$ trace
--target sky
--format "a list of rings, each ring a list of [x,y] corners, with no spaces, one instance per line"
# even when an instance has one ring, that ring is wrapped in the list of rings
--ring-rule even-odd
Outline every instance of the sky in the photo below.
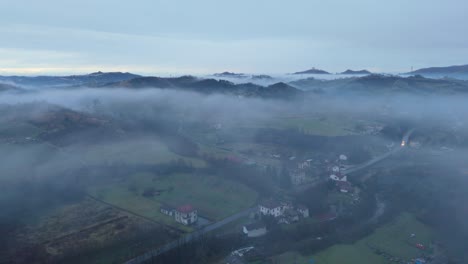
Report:
[[[333,72],[339,72],[349,69],[367,69],[377,72],[406,72],[413,68],[468,64],[468,0],[394,0],[390,1],[376,0],[290,0],[286,1],[270,0],[140,0],[126,1],[104,0],[0,0],[0,75],[22,74],[26,75],[84,73],[99,71],[126,71],[151,75],[194,74],[207,74],[224,71],[276,74],[289,73],[314,67]]]

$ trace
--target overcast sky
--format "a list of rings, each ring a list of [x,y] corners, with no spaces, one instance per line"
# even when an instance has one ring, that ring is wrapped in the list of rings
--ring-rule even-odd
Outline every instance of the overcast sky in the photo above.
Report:
[[[374,71],[401,72],[409,71],[411,67],[441,66],[463,64],[468,64],[468,1],[464,0],[355,0],[283,0],[139,0],[127,1],[105,0],[0,0],[0,74],[43,74],[80,73],[96,71],[130,71],[138,73],[157,75],[170,74],[203,74],[224,71],[263,73],[286,73],[314,67],[334,72],[352,69],[366,68]]]

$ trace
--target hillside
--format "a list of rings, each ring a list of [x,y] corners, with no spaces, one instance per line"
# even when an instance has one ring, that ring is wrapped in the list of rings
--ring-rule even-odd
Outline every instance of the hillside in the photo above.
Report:
[[[336,93],[358,93],[363,94],[374,93],[393,93],[395,92],[425,94],[449,94],[464,93],[468,92],[468,82],[464,81],[449,79],[434,79],[426,78],[420,75],[407,77],[379,75],[374,74],[368,76],[329,80],[319,80],[312,78],[303,79],[289,83],[291,85],[299,89],[310,91],[319,90],[323,92],[331,94]]]
[[[17,92],[22,91],[22,89],[18,87],[8,84],[0,83],[0,92],[9,91]]]
[[[190,91],[208,94],[220,93],[240,96],[269,98],[284,99],[291,98],[301,93],[301,91],[285,83],[279,83],[268,86],[262,86],[250,83],[236,84],[225,80],[207,79],[202,79],[191,76],[184,76],[175,78],[147,77],[136,78],[129,80],[105,85],[100,87],[120,87],[134,89],[149,88],[174,89]]]
[[[468,65],[456,65],[458,66],[436,67],[432,67],[419,69],[408,73],[407,74],[415,75],[416,74],[427,76],[444,77],[462,78],[464,79],[468,78]]]

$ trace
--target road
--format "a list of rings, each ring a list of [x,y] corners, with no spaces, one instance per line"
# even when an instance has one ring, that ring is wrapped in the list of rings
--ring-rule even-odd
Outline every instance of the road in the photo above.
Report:
[[[410,137],[414,131],[416,129],[410,129],[410,130],[406,132],[402,138],[402,142],[404,142],[404,145],[400,145],[400,147],[397,147],[393,149],[388,152],[374,158],[364,163],[347,169],[343,171],[343,174],[348,175],[352,173],[360,171],[381,161],[396,153],[400,151],[406,147]]]
[[[244,210],[228,217],[222,220],[209,225],[202,228],[194,232],[188,234],[159,248],[149,251],[143,254],[125,262],[127,264],[135,264],[142,263],[151,259],[152,258],[176,248],[181,245],[197,239],[209,232],[224,226],[243,217],[244,217],[257,210],[257,207],[253,207]]]

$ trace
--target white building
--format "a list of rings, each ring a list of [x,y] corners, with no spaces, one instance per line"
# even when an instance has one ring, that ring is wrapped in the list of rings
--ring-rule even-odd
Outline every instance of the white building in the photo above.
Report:
[[[197,210],[196,210],[190,205],[185,205],[177,208],[174,212],[174,216],[176,221],[185,225],[189,225],[193,224],[197,222],[198,218]]]
[[[332,174],[331,176],[330,174],[330,179],[332,179],[334,181],[339,181],[346,182],[347,180],[347,176],[345,175],[336,174]]]
[[[243,226],[243,233],[247,235],[247,237],[258,237],[266,234],[267,232],[265,224],[264,224],[261,222],[257,222],[247,225]]]
[[[339,166],[333,166],[332,169],[332,171],[336,173],[339,172],[340,172],[340,170]]]
[[[270,215],[276,218],[277,217],[281,216],[283,213],[283,205],[282,205],[278,202],[270,200],[262,203],[259,206],[260,213],[264,215]]]
[[[298,213],[300,213],[301,214],[303,218],[308,218],[309,216],[309,209],[306,207],[302,205],[301,205],[297,206],[297,208]]]
[[[311,162],[310,161],[312,160],[305,160],[307,161],[299,162],[298,164],[298,168],[301,169],[305,169],[310,167],[311,166]]]
[[[347,159],[348,159],[346,155],[342,154],[339,156],[340,161],[347,161]]]

